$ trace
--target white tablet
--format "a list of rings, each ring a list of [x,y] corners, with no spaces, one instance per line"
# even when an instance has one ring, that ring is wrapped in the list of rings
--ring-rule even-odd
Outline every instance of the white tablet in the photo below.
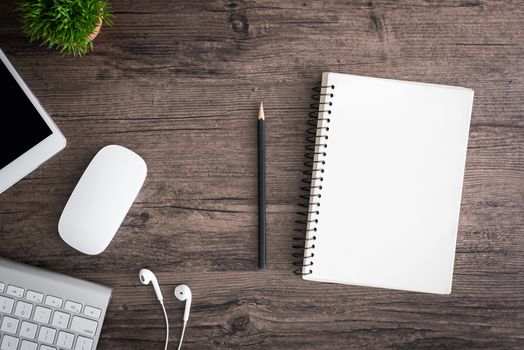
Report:
[[[41,164],[64,148],[66,144],[66,140],[57,127],[10,63],[4,53],[0,49],[0,57],[1,61],[0,68],[0,116],[0,193],[1,193],[34,170]]]

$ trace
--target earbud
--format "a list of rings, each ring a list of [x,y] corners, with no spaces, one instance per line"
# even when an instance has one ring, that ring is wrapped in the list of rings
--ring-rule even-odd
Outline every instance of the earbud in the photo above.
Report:
[[[163,311],[165,317],[166,329],[166,333],[165,346],[164,350],[168,350],[169,336],[169,322],[167,313],[163,301],[163,297],[159,285],[158,281],[156,277],[153,272],[147,269],[141,269],[139,272],[139,278],[141,283],[145,285],[152,283],[157,297],[159,301]]]
[[[183,284],[176,287],[174,293],[177,299],[181,301],[186,301],[183,319],[184,323],[188,322],[189,317],[191,304],[192,300],[192,294],[190,288],[186,285]]]
[[[139,277],[142,284],[147,285],[151,283],[152,283],[157,297],[162,304],[163,300],[163,296],[160,289],[157,278],[156,277],[153,272],[147,269],[141,269],[139,273]]]

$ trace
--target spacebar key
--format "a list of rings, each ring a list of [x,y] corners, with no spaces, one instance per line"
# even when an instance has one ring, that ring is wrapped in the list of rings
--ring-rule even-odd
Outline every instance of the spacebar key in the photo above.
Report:
[[[72,331],[77,332],[81,334],[93,337],[95,334],[97,329],[98,323],[95,321],[90,320],[82,317],[77,316],[73,316],[73,317],[70,328]]]

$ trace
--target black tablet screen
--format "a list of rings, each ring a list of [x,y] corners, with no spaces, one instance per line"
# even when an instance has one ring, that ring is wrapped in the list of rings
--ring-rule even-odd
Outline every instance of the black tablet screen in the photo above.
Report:
[[[40,115],[32,103],[2,61],[0,61],[0,85],[1,83],[0,100],[1,115],[0,122],[0,169],[4,167],[33,147],[52,134],[52,132]]]

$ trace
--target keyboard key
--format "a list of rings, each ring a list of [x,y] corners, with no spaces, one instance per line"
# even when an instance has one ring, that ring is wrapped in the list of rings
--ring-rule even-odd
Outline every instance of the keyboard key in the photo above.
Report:
[[[55,338],[56,332],[56,330],[48,327],[42,326],[39,333],[38,337],[38,341],[41,342],[49,344],[53,344]]]
[[[64,309],[67,311],[73,312],[76,313],[80,313],[82,306],[81,304],[70,301],[67,301],[66,300]]]
[[[20,330],[20,336],[25,338],[34,339],[35,339],[38,326],[36,324],[24,321],[23,320]]]
[[[9,314],[12,312],[13,307],[14,303],[14,299],[9,298],[1,296],[0,297],[0,313]]]
[[[29,290],[26,295],[26,300],[37,303],[42,303],[44,295],[41,293],[36,292],[32,291]]]
[[[45,298],[45,304],[56,308],[61,308],[63,300],[60,298],[49,295]]]
[[[51,314],[51,309],[39,306],[36,306],[34,315],[33,316],[33,320],[37,322],[46,324],[49,323]]]
[[[73,316],[72,322],[70,327],[70,331],[71,330],[78,333],[89,336],[94,336],[98,325],[97,321],[93,321],[82,317],[77,316]]]
[[[19,317],[22,318],[29,319],[31,315],[33,307],[33,305],[22,301],[18,301],[16,307],[14,315]]]
[[[6,293],[9,295],[14,296],[20,298],[21,298],[24,292],[24,289],[16,286],[10,285],[8,285]]]
[[[90,350],[92,349],[93,341],[92,339],[87,338],[80,336],[79,336],[74,350]]]
[[[1,282],[0,283],[0,293],[3,292],[4,292],[5,286],[5,284]]]
[[[17,350],[19,339],[6,335],[5,335],[0,346],[0,350]]]
[[[22,337],[31,339],[35,339],[38,326],[39,325],[30,322],[24,321],[23,321],[20,328],[19,333],[20,336]]]
[[[54,315],[53,316],[52,324],[54,327],[61,328],[67,328],[69,322],[70,316],[69,314],[58,311],[55,311]]]
[[[21,344],[21,346],[19,350],[37,350],[37,343],[32,342],[25,340],[23,340]]]
[[[101,312],[102,312],[100,309],[89,306],[86,305],[84,309],[84,315],[94,318],[98,318],[97,319],[101,316]]]
[[[3,332],[11,334],[16,334],[18,328],[19,320],[6,316],[3,319],[0,329]],[[2,349],[0,349],[0,350],[4,350]]]
[[[56,345],[62,349],[72,349],[74,338],[74,334],[69,333],[61,331],[60,331],[58,335],[58,337]]]
[[[40,350],[56,350],[56,348],[49,346],[45,345],[41,345],[40,348]]]

